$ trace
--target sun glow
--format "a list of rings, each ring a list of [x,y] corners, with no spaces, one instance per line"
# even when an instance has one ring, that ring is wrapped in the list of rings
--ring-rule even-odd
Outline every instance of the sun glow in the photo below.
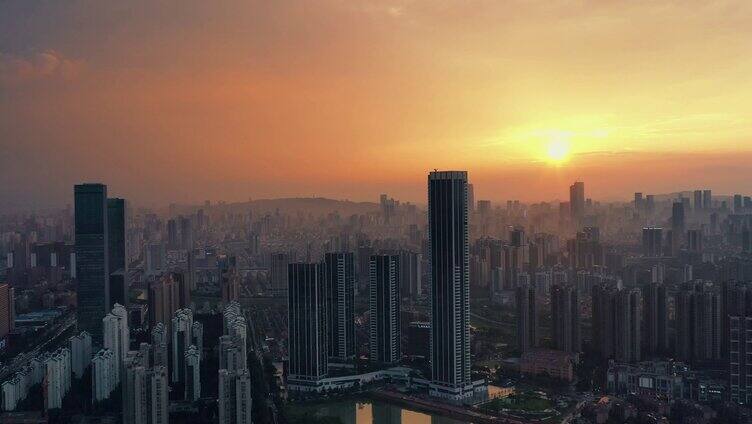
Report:
[[[562,133],[556,133],[551,136],[546,146],[546,158],[548,162],[558,165],[562,164],[568,161],[570,154],[570,148],[569,135]]]

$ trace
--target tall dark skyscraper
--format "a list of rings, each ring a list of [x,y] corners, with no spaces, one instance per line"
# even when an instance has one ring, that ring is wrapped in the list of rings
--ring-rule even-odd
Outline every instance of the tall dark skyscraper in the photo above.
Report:
[[[288,311],[289,333],[289,356],[288,381],[289,385],[311,386],[316,387],[319,381],[327,375],[326,314],[327,297],[322,264],[294,263],[288,266]]]
[[[645,347],[647,355],[658,355],[665,354],[668,350],[668,300],[666,288],[663,284],[651,283],[645,287],[644,292],[645,336]]]
[[[399,362],[401,358],[400,291],[400,255],[373,255],[370,260],[370,295],[369,320],[370,358],[372,362],[387,364],[393,364]]]
[[[124,199],[116,198],[107,198],[108,222],[108,255],[110,273],[109,278],[110,304],[108,308],[113,308],[115,303],[127,306],[128,298],[127,263],[126,258],[126,203]]]
[[[176,219],[170,219],[167,223],[167,244],[169,249],[175,249],[179,248],[178,227]]]
[[[585,202],[585,191],[584,182],[575,182],[570,187],[570,209],[572,222],[577,225],[581,223],[584,216]]]
[[[421,269],[422,254],[406,250],[402,250],[399,254],[400,258],[400,289],[402,297],[407,297],[411,299],[415,299],[422,294]]]
[[[695,190],[693,193],[693,209],[696,211],[701,211],[703,208],[703,195],[702,190]]]
[[[601,355],[605,359],[613,359],[624,362],[633,362],[641,360],[641,335],[642,297],[639,289],[619,289],[602,285],[593,286],[592,297],[593,346]]]
[[[327,308],[328,354],[330,359],[341,361],[349,361],[355,357],[354,297],[355,281],[355,270],[354,255],[350,252],[340,252],[338,253],[326,253],[323,263],[327,297]]]
[[[707,210],[708,210],[712,209],[713,205],[712,200],[712,191],[710,190],[703,190],[703,194],[702,192],[703,198],[703,208]]]
[[[428,176],[429,255],[431,302],[431,354],[432,374],[430,390],[431,395],[459,401],[473,395],[471,390],[469,325],[470,297],[469,277],[468,184],[467,171],[433,171]]]
[[[735,194],[733,197],[733,209],[734,213],[738,214],[742,213],[743,209],[743,196],[740,194]]]
[[[538,346],[538,316],[535,286],[529,282],[518,285],[516,289],[517,330],[517,334],[518,348],[520,352],[525,352]]]
[[[672,213],[671,222],[672,226],[671,243],[672,255],[676,255],[683,243],[684,236],[686,225],[684,204],[681,202],[674,202],[672,208]]]
[[[552,287],[551,296],[552,320],[552,338],[556,349],[568,352],[576,353],[581,351],[581,341],[580,318],[579,301],[576,289],[570,285],[556,285]]]
[[[615,312],[615,327],[616,331],[615,338],[615,360],[623,362],[636,362],[641,360],[641,330],[642,308],[642,298],[640,289],[624,289],[619,291],[616,299]]]
[[[742,404],[752,405],[752,290],[748,283],[727,283],[724,288],[724,301],[728,319],[726,324],[724,340],[728,360],[730,395],[731,401]]]
[[[593,348],[605,359],[613,358],[614,354],[615,324],[614,309],[614,305],[617,292],[615,288],[609,287],[605,285],[595,285],[592,289],[592,340]]]
[[[656,227],[647,227],[642,229],[642,245],[643,255],[646,257],[659,257],[663,256],[662,233],[662,228]]]
[[[190,216],[186,217],[181,215],[178,220],[180,229],[180,246],[182,249],[191,250],[193,247],[193,234],[192,221]]]
[[[104,184],[83,184],[74,186],[76,273],[78,282],[77,293],[77,319],[79,330],[86,331],[92,336],[92,344],[101,347],[103,338],[103,327],[102,320],[109,311],[109,238],[107,188]]]
[[[676,356],[683,361],[695,363],[721,359],[722,322],[721,317],[721,297],[719,292],[711,285],[703,283],[691,283],[684,286],[679,292],[676,298]]]
[[[271,253],[270,266],[269,289],[272,296],[287,297],[288,273],[288,265],[291,263],[293,254],[286,252]]]

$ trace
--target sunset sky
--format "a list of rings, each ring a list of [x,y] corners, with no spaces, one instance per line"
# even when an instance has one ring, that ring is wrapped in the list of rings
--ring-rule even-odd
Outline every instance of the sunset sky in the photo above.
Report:
[[[372,1],[350,0],[297,1],[115,0],[65,1],[8,0],[0,2],[0,211],[63,205],[72,201],[72,184],[85,181],[107,182],[112,193],[146,205],[193,201],[305,196],[376,200],[381,191],[403,200],[425,203],[426,172],[431,169],[468,169],[478,199],[534,201],[566,198],[568,185],[577,178],[586,181],[587,195],[602,200],[627,199],[635,191],[662,193],[703,187],[719,193],[752,192],[752,1],[558,1]]]

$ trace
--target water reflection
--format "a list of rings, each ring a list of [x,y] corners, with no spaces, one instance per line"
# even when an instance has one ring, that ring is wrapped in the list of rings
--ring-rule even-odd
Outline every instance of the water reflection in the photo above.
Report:
[[[343,424],[468,424],[468,423],[447,418],[414,411],[407,410],[400,407],[380,402],[365,402],[344,401],[316,407],[318,416],[331,416],[339,418]]]

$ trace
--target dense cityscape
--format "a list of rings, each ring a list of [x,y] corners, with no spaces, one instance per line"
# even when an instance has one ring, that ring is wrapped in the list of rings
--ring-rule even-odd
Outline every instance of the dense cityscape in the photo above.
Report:
[[[355,202],[316,198],[261,199],[238,203],[175,204],[152,210],[112,196],[105,184],[78,184],[72,191],[71,206],[42,213],[7,214],[0,218],[0,255],[1,422],[152,423],[182,422],[257,423],[540,423],[670,422],[715,423],[750,422],[752,305],[752,198],[741,194],[717,194],[708,189],[662,194],[635,193],[633,202],[602,202],[588,197],[585,182],[573,182],[566,202],[485,201],[464,171],[430,171],[426,204],[412,204],[382,194],[378,202]]]
[[[752,106],[752,0],[0,0],[0,424],[752,424]]]

